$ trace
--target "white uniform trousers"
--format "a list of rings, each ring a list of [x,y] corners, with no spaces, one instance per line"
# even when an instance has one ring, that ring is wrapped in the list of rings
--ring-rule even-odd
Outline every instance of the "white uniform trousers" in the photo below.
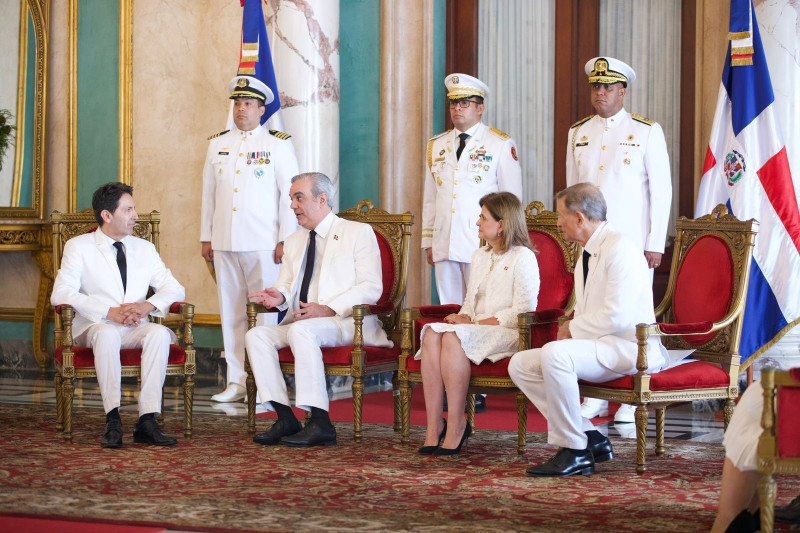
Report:
[[[275,401],[284,405],[290,405],[286,385],[280,367],[277,350],[287,346],[291,347],[295,360],[295,403],[298,408],[308,410],[312,407],[329,410],[329,402],[322,358],[321,347],[337,346],[352,343],[353,332],[343,332],[338,317],[317,317],[283,325],[257,327],[247,332],[245,339],[247,350],[257,387],[260,402],[267,402]],[[264,407],[269,410],[273,410],[271,404],[265,403]]]
[[[519,352],[513,356],[509,364],[508,371],[513,381],[532,402],[548,421],[548,442],[557,446],[575,449],[587,449],[587,439],[585,432],[594,429],[593,424],[581,415],[578,379],[599,382],[604,382],[623,376],[606,368],[598,362],[597,353],[614,350],[604,343],[593,340],[572,339],[551,342],[540,348]]]
[[[758,443],[763,429],[761,423],[763,408],[763,390],[760,381],[755,381],[746,389],[736,407],[724,436],[723,443],[725,450],[725,455],[739,471],[753,471],[758,470]]]
[[[247,374],[244,369],[244,339],[248,327],[246,311],[248,300],[247,295],[272,286],[278,278],[280,265],[274,263],[274,250],[267,251],[239,252],[214,251],[214,260],[224,349],[227,368],[227,384],[236,383],[244,388]],[[258,325],[277,325],[277,313],[259,314]]]
[[[166,327],[156,323],[147,323],[134,327],[129,327],[114,323],[99,323],[91,326],[75,339],[75,344],[92,347],[94,355],[94,363],[104,408],[106,413],[120,406],[121,388],[121,371],[120,348],[142,348],[141,367],[141,386],[138,403],[140,417],[145,414],[161,412],[162,391],[165,378],[169,352],[169,346],[176,338],[174,333]]]
[[[435,268],[436,286],[440,304],[455,304],[462,305],[466,294],[466,289],[469,277],[471,264],[446,260],[435,262]]]

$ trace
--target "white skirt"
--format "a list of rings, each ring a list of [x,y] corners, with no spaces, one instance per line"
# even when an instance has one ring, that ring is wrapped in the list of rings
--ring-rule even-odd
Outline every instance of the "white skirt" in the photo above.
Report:
[[[734,466],[741,471],[753,471],[758,469],[758,460],[757,456],[758,442],[762,432],[761,419],[763,408],[763,389],[759,381],[754,381],[746,390],[738,403],[724,436],[723,442],[726,457],[730,459]]]
[[[414,358],[418,360],[422,358],[421,347],[422,341],[429,328],[438,333],[455,332],[468,359],[474,363],[479,364],[486,359],[495,362],[511,356],[518,351],[519,334],[517,329],[508,328],[496,325],[431,323],[424,325],[420,335],[420,347]]]

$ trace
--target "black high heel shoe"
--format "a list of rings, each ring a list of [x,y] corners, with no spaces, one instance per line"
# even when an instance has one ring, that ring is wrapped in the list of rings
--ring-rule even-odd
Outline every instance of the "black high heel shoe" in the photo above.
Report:
[[[444,440],[447,428],[447,421],[443,419],[444,427],[439,437],[438,444],[434,446],[423,446],[418,449],[418,454],[428,455],[432,455],[435,451],[441,444]]]
[[[433,455],[440,456],[456,455],[460,453],[462,447],[466,442],[472,432],[472,426],[468,423],[463,434],[458,446],[454,449],[444,448],[440,446],[433,451]]]

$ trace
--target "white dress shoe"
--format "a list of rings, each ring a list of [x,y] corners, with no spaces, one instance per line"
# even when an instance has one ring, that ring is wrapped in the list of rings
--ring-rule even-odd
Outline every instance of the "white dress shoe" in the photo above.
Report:
[[[581,406],[581,416],[588,419],[601,416],[608,416],[609,413],[607,401],[594,398],[585,398],[583,403]]]
[[[616,413],[615,412],[614,421],[617,423],[635,423],[635,406],[626,404],[622,404]]]
[[[225,390],[211,397],[212,401],[224,403],[244,401],[246,394],[246,390],[243,386],[233,383],[227,385]]]

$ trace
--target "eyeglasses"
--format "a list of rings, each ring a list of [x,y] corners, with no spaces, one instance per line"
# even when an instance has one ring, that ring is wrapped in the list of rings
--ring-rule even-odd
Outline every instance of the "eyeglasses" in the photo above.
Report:
[[[449,100],[449,108],[453,110],[456,106],[461,109],[468,109],[471,103],[474,103],[479,106],[481,102],[479,102],[474,100],[465,99],[461,100]]]

